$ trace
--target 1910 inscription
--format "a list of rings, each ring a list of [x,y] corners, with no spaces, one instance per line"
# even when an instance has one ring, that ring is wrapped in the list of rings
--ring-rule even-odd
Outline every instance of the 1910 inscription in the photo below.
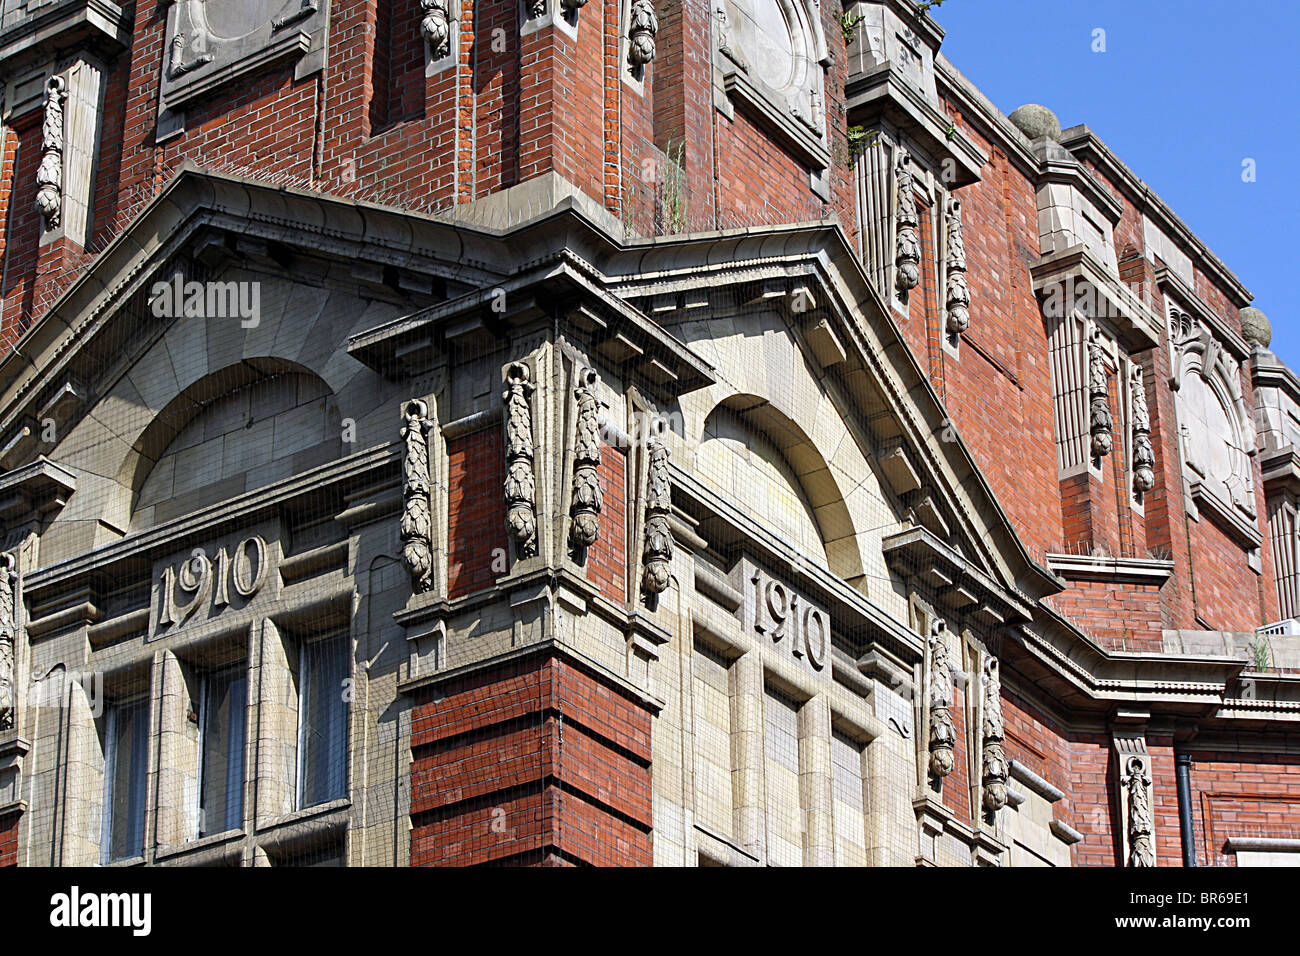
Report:
[[[166,567],[162,574],[159,615],[159,626],[163,628],[182,625],[201,607],[211,601],[212,609],[220,609],[230,604],[230,590],[246,601],[256,595],[266,580],[269,567],[267,544],[260,536],[254,535],[239,542],[230,553],[224,546],[219,548],[214,559],[210,559],[202,548],[197,548],[178,568]]]

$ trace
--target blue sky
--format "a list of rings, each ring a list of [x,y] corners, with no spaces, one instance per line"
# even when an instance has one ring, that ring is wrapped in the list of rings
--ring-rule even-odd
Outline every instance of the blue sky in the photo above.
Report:
[[[1296,290],[1300,242],[1300,3],[1295,0],[1216,2],[1208,0],[947,0],[930,15],[947,32],[941,51],[1005,113],[1028,101],[1051,107],[1065,128],[1085,122],[1138,176],[1145,180],[1244,283],[1274,326],[1273,351],[1300,371],[1300,331]],[[1243,160],[1255,160],[1255,182],[1243,182]],[[1094,30],[1104,30],[1105,52],[1093,52]]]

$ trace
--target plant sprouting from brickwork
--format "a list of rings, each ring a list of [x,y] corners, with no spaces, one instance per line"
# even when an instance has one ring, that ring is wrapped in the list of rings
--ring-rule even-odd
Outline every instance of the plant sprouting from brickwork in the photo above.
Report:
[[[860,125],[852,125],[847,128],[847,135],[850,158],[854,160],[861,155],[876,142],[880,134],[880,130],[868,130]]]
[[[684,231],[686,227],[687,193],[687,184],[684,166],[684,139],[677,141],[675,148],[671,138],[667,145],[661,185],[662,197],[662,204],[666,220],[666,228],[669,234],[676,234]]]

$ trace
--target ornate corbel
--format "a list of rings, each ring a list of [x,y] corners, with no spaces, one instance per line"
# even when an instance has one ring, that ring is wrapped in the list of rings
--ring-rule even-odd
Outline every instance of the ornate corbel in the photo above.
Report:
[[[1132,418],[1133,468],[1134,490],[1141,495],[1154,489],[1155,480],[1154,471],[1155,457],[1150,435],[1150,418],[1144,383],[1144,377],[1142,367],[1135,366],[1132,371],[1130,381]]]
[[[953,703],[952,680],[946,624],[942,621],[935,621],[932,625],[928,644],[929,658],[929,732],[930,773],[937,778],[942,778],[952,773],[955,764],[954,751],[956,732],[949,710]]]
[[[437,60],[449,54],[451,33],[450,16],[447,0],[421,0],[422,18],[420,24],[420,32],[429,46],[432,59]]]
[[[600,530],[600,514],[603,502],[598,473],[601,457],[601,443],[598,420],[598,405],[594,389],[600,378],[593,369],[585,368],[580,371],[575,392],[577,411],[572,488],[570,543],[576,549],[590,548],[598,539]]]
[[[644,537],[642,590],[647,595],[657,595],[666,590],[670,579],[670,564],[673,554],[673,539],[669,522],[671,507],[671,488],[668,470],[669,450],[657,437],[648,440],[648,473]]]
[[[424,401],[415,400],[407,403],[403,410],[404,424],[400,432],[406,446],[403,466],[404,484],[403,488],[404,508],[400,525],[404,562],[412,578],[414,590],[418,593],[428,592],[433,587],[432,568],[432,524],[430,500],[430,463],[427,438],[431,425],[427,417],[429,409]]]
[[[1088,342],[1091,452],[1093,458],[1102,458],[1109,454],[1113,446],[1112,430],[1113,422],[1109,404],[1109,392],[1105,351],[1094,335]]]
[[[57,229],[61,221],[63,157],[64,143],[64,103],[67,97],[66,81],[62,76],[54,75],[46,82],[42,134],[42,155],[36,178],[38,189],[36,203],[48,230]]]
[[[15,680],[15,658],[17,638],[17,621],[16,586],[17,582],[16,563],[13,553],[0,554],[0,731],[10,730],[15,726],[17,715],[16,697],[14,692]]]
[[[633,0],[629,16],[628,39],[628,61],[634,69],[642,68],[654,59],[656,54],[656,37],[658,29],[658,23],[651,0]]]
[[[525,0],[525,6],[528,19],[537,19],[543,17],[547,14],[549,0]]]
[[[969,312],[970,298],[966,277],[967,263],[963,237],[960,200],[953,196],[950,200],[947,217],[946,294],[947,318],[947,330],[951,335],[959,336],[969,328],[970,320]]]
[[[506,522],[508,533],[515,542],[521,559],[537,555],[535,496],[534,454],[530,399],[535,387],[530,381],[529,367],[523,363],[512,363],[506,371],[507,388],[504,394],[506,409],[506,442],[507,472],[504,489],[508,512]]]
[[[1001,699],[1000,664],[996,657],[989,656],[985,661],[983,671],[982,760],[983,804],[987,811],[995,813],[1007,804],[1007,783],[1009,775],[1009,766],[1004,749],[1004,728]]]
[[[916,208],[910,155],[905,151],[900,151],[896,172],[896,264],[897,268],[896,287],[900,293],[905,293],[916,287],[919,282],[920,245],[916,230],[919,222]]]
[[[1151,810],[1151,780],[1145,756],[1135,754],[1127,757],[1124,774],[1123,785],[1126,790],[1128,850],[1126,864],[1131,867],[1152,867],[1156,865],[1153,838],[1154,828]]]

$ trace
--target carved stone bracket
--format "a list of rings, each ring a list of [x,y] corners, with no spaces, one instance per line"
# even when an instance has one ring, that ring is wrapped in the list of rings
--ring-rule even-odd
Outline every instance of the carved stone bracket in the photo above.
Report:
[[[648,479],[644,536],[642,591],[648,595],[657,595],[666,590],[670,579],[670,564],[673,554],[673,539],[669,521],[671,509],[671,489],[668,467],[669,450],[658,438],[651,438],[648,443]]]
[[[988,812],[995,813],[1007,804],[1007,785],[1009,774],[1009,766],[1004,749],[1004,727],[1001,701],[1000,662],[991,656],[986,659],[983,670],[982,764],[983,804]]]
[[[599,429],[598,405],[594,390],[600,377],[589,367],[580,371],[575,392],[577,411],[572,488],[570,542],[574,549],[591,547],[598,540],[600,531],[600,516],[603,500],[598,471],[601,460],[601,443]]]
[[[1128,846],[1126,865],[1132,867],[1155,867],[1154,836],[1154,827],[1151,809],[1151,779],[1146,755],[1130,755],[1125,763],[1123,781],[1128,812],[1127,830]]]
[[[930,757],[929,766],[932,776],[941,779],[952,773],[955,765],[954,750],[956,731],[949,710],[953,703],[953,686],[946,623],[936,620],[932,625],[928,644],[929,668],[929,735],[928,746]]]
[[[422,17],[419,31],[429,46],[431,58],[436,60],[449,54],[451,33],[450,16],[447,0],[421,0]]]
[[[1155,461],[1154,450],[1150,436],[1151,425],[1142,369],[1136,365],[1131,372],[1130,386],[1132,414],[1133,472],[1134,491],[1140,495],[1151,491],[1155,485],[1154,467]]]
[[[7,552],[0,555],[0,731],[10,730],[16,725],[17,713],[16,699],[14,691],[15,679],[15,650],[17,645],[16,564],[13,554]]]
[[[1130,867],[1153,867],[1157,865],[1154,828],[1151,762],[1145,739],[1145,714],[1120,714],[1121,725],[1112,731],[1112,743],[1119,783],[1117,795],[1118,829],[1121,835],[1122,865]]]
[[[1112,430],[1113,421],[1109,405],[1109,392],[1105,348],[1093,337],[1087,344],[1088,354],[1091,448],[1091,456],[1099,459],[1109,454],[1113,446]]]
[[[901,150],[896,169],[896,206],[895,219],[896,225],[895,262],[897,267],[896,288],[901,293],[905,293],[916,287],[919,282],[920,245],[916,230],[918,222],[910,155]]]
[[[403,549],[403,560],[412,578],[413,588],[418,594],[432,589],[433,577],[432,522],[430,496],[430,462],[427,438],[431,425],[428,419],[428,406],[422,401],[416,400],[407,403],[403,410],[404,422],[401,432],[405,448],[403,467],[403,510],[400,527]]]
[[[654,60],[656,53],[656,37],[658,30],[658,23],[651,0],[633,0],[629,16],[627,60],[635,71]]]
[[[46,84],[42,136],[42,155],[36,178],[38,189],[36,204],[42,216],[47,230],[57,229],[61,223],[64,134],[64,103],[67,97],[66,82],[62,76],[55,75],[50,77]]]
[[[506,373],[507,388],[504,394],[506,409],[506,441],[507,471],[504,487],[507,509],[506,523],[508,532],[521,559],[537,555],[535,496],[534,448],[530,399],[535,387],[530,381],[530,371],[525,363],[514,363],[509,366]]]
[[[954,197],[950,199],[947,220],[946,290],[947,330],[952,336],[959,336],[969,328],[970,320],[969,312],[970,296],[966,278],[967,262],[963,236],[960,200]]]

